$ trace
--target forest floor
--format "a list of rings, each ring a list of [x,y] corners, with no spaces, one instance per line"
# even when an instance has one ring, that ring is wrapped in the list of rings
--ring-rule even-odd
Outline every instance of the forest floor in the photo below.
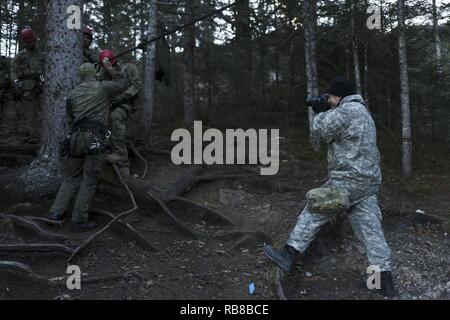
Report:
[[[200,235],[200,239],[193,239],[180,232],[156,210],[143,207],[124,220],[140,232],[159,251],[151,252],[143,249],[133,241],[128,241],[109,231],[94,241],[74,263],[82,270],[81,290],[68,290],[64,283],[51,284],[26,277],[21,272],[0,270],[0,299],[279,299],[274,284],[276,268],[262,253],[263,242],[272,242],[280,248],[295,224],[299,212],[305,203],[304,194],[310,189],[321,185],[326,178],[324,161],[314,161],[307,154],[299,156],[288,148],[282,155],[281,172],[285,166],[290,168],[286,178],[222,179],[199,183],[185,193],[185,197],[210,207],[233,221],[235,226],[226,226],[205,220],[198,215],[177,213],[178,218]],[[394,299],[450,299],[450,229],[447,221],[450,217],[450,175],[428,174],[406,180],[393,176],[385,177],[380,202],[384,214],[383,225],[387,240],[392,250],[393,274],[398,296]],[[290,274],[282,274],[281,283],[286,299],[383,299],[380,295],[366,288],[367,264],[364,247],[354,236],[347,219],[340,219],[323,228],[306,254],[298,259],[296,270]],[[15,261],[27,264],[34,272],[48,279],[66,276],[66,256],[52,253],[0,253],[0,260]],[[53,194],[37,198],[7,198],[0,195],[0,212],[23,216],[45,217],[54,198]],[[172,175],[182,174],[185,168],[172,165],[166,155],[147,155],[151,165],[147,180],[156,186],[163,186]],[[128,198],[109,192],[106,185],[100,185],[92,209],[102,209],[117,213],[132,206]],[[23,164],[30,159],[10,154],[0,162],[0,184],[4,186],[17,184],[16,178],[24,169]],[[5,227],[0,224],[0,244],[37,242],[35,237],[20,228]],[[70,233],[70,217],[62,227],[41,225],[44,229],[68,236],[62,243],[73,249],[93,233],[76,234]],[[119,276],[92,283],[83,283],[83,278],[110,275]],[[143,169],[135,158],[134,173]],[[436,220],[426,214],[442,217]],[[249,290],[250,284],[254,284],[254,292]],[[107,222],[99,218],[100,225]],[[282,187],[288,182],[291,188]],[[421,209],[425,214],[415,212]]]

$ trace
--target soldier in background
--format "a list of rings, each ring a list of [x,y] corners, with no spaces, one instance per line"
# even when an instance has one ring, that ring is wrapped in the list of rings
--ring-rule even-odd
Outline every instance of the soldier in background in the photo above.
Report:
[[[17,115],[19,131],[23,132],[26,136],[30,136],[34,141],[38,142],[41,123],[40,121],[41,105],[40,99],[43,89],[45,57],[41,50],[37,49],[37,39],[32,29],[28,27],[23,29],[20,33],[25,49],[17,54],[13,61],[12,70],[14,85],[13,91],[14,99],[18,101],[17,108]]]
[[[93,30],[90,28],[84,25],[83,30],[83,63],[89,63],[94,64],[97,62],[98,52],[90,47],[92,43],[93,39]]]
[[[4,131],[7,122],[5,121],[7,104],[8,100],[10,100],[10,89],[11,85],[10,72],[10,64],[8,60],[5,56],[0,56],[0,131]]]
[[[100,62],[105,58],[109,58],[114,68],[123,74],[127,80],[128,86],[125,91],[115,95],[111,98],[112,109],[110,117],[112,133],[112,153],[104,158],[111,163],[116,163],[122,174],[126,175],[130,175],[127,145],[126,144],[127,136],[127,123],[131,116],[137,111],[140,101],[140,97],[143,86],[138,70],[135,64],[131,63],[126,63],[120,66],[117,63],[112,50],[104,50],[100,52]],[[109,76],[102,67],[100,72],[99,79],[108,80]]]

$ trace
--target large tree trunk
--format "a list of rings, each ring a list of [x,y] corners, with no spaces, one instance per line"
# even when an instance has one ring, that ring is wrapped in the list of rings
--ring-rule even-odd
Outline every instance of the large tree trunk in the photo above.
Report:
[[[154,42],[148,45],[145,53],[144,64],[144,90],[143,95],[142,118],[143,138],[147,143],[149,140],[153,115],[154,105],[155,68],[156,48],[156,43]],[[156,36],[157,30],[157,7],[154,1],[149,1],[148,16],[147,38],[152,38]]]
[[[82,33],[78,30],[68,30],[66,9],[73,4],[82,7],[83,0],[50,0],[47,7],[47,16],[46,31],[47,37],[46,45],[45,76],[44,91],[42,99],[42,129],[41,146],[37,160],[33,161],[28,170],[23,177],[33,189],[51,181],[57,174],[59,154],[59,142],[65,138],[68,128],[66,116],[66,99],[70,91],[78,83],[78,68],[82,60]]]
[[[303,20],[305,40],[305,52],[307,84],[307,92],[308,96],[316,96],[319,94],[318,85],[318,77],[316,61],[316,37],[315,32],[317,24],[317,13],[316,15],[317,4],[316,0],[303,0]],[[310,106],[308,109],[310,133],[310,141],[316,151],[320,150],[320,143],[317,138],[313,134],[312,126],[313,124],[314,112]]]
[[[412,144],[410,112],[409,87],[408,78],[408,69],[407,54],[405,34],[405,23],[404,0],[398,0],[398,21],[399,43],[399,52],[400,74],[401,96],[402,124],[402,172],[404,176],[412,176]]]
[[[185,29],[183,35],[184,57],[184,70],[183,85],[184,89],[183,91],[184,113],[184,122],[186,126],[191,127],[193,124],[195,117],[195,76],[194,65],[195,43],[195,25]],[[194,20],[194,3],[190,2],[186,2],[186,11],[184,17],[184,23],[188,23]]]

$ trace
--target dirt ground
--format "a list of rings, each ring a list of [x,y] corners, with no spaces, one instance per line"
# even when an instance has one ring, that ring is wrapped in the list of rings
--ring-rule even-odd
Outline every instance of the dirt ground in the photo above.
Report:
[[[306,159],[284,155],[280,170],[288,173],[283,178],[221,179],[199,183],[184,194],[186,198],[197,201],[215,210],[234,222],[233,227],[205,219],[198,213],[174,208],[178,218],[199,235],[200,239],[193,239],[177,230],[158,209],[142,207],[136,213],[125,219],[159,250],[155,252],[142,249],[138,244],[109,231],[94,241],[74,263],[82,270],[82,290],[70,290],[63,284],[52,285],[30,279],[16,271],[0,271],[0,299],[231,299],[235,300],[258,299],[279,299],[274,284],[275,268],[261,252],[264,241],[281,247],[291,230],[304,203],[304,193],[324,182],[326,173],[323,160],[310,165]],[[383,223],[385,234],[392,251],[394,279],[399,299],[450,299],[450,270],[449,227],[450,183],[449,175],[426,175],[407,182],[396,178],[385,179],[380,200],[384,216]],[[367,263],[364,246],[355,238],[347,220],[343,218],[323,228],[305,255],[299,258],[296,270],[291,274],[283,274],[281,281],[284,294],[287,299],[383,299],[378,294],[366,289]],[[50,279],[66,275],[66,256],[50,253],[0,253],[0,260],[17,261],[29,265],[35,273]],[[38,198],[0,198],[0,212],[23,216],[45,217],[54,197],[54,193]],[[151,166],[147,180],[155,186],[162,186],[174,175],[183,173],[184,168],[171,165],[166,157],[149,155]],[[130,207],[130,201],[119,192],[111,192],[106,185],[100,184],[92,209],[102,209],[117,213]],[[12,180],[22,169],[17,167],[30,159],[10,154],[0,165],[0,180],[3,186],[19,182]],[[20,229],[2,228],[0,232],[0,244],[36,242],[35,236]],[[41,225],[47,230],[66,235],[68,239],[61,242],[72,249],[93,233],[70,234],[70,217],[62,227]],[[83,278],[107,275],[121,276],[103,281],[83,284]],[[135,165],[131,171],[140,172],[143,168],[135,158]],[[430,218],[426,214],[438,216],[444,220]],[[100,224],[106,224],[106,219],[97,218]],[[415,213],[419,209],[426,213]]]

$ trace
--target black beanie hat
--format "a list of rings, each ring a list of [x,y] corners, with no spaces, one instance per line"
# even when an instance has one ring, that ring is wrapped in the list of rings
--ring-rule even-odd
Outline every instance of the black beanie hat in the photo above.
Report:
[[[354,86],[353,82],[344,78],[340,76],[338,76],[331,84],[326,93],[336,96],[342,97],[343,98],[350,95],[356,94],[355,86]]]

